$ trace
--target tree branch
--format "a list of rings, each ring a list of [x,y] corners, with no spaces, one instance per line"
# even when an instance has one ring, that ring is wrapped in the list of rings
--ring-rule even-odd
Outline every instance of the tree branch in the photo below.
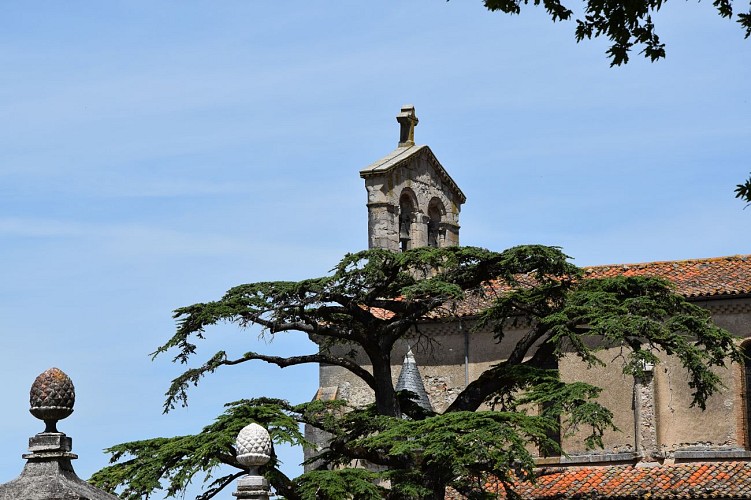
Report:
[[[296,484],[278,468],[275,467],[266,471],[266,475],[271,485],[275,490],[277,495],[282,497],[287,500],[300,500],[301,498],[297,491]]]
[[[214,497],[224,489],[224,488],[243,475],[246,474],[246,471],[242,470],[237,472],[223,477],[214,482],[211,487],[202,494],[196,497],[196,500],[209,500]]]
[[[258,360],[277,365],[282,368],[295,365],[311,363],[324,363],[342,367],[350,371],[368,384],[371,388],[375,388],[375,380],[371,373],[361,367],[350,359],[320,353],[307,355],[284,357],[264,355],[253,352],[248,352],[238,359],[222,361],[221,365],[235,365],[252,360]]]

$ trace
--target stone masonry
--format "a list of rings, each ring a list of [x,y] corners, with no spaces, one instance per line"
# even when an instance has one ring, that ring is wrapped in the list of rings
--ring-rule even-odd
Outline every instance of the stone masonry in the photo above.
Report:
[[[460,207],[467,199],[437,159],[428,146],[417,146],[414,142],[414,128],[418,122],[413,106],[404,106],[397,118],[401,126],[400,141],[396,150],[360,171],[360,176],[364,179],[368,196],[368,236],[369,248],[383,248],[396,251],[427,246],[445,247],[459,245],[459,217]]]

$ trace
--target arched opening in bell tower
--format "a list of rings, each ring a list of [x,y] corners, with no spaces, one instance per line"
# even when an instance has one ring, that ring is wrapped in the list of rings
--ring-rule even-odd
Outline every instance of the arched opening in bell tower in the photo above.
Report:
[[[401,194],[399,201],[399,247],[402,252],[413,248],[413,230],[412,225],[417,207],[415,196],[409,189],[404,189]]]
[[[445,214],[445,209],[442,202],[437,198],[432,198],[428,207],[428,246],[437,248],[444,246],[445,235],[441,234],[441,223]]]

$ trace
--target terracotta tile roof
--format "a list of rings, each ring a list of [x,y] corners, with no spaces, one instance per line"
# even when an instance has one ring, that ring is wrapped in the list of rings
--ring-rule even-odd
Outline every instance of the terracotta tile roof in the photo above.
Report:
[[[728,297],[738,295],[751,294],[751,255],[738,255],[734,256],[676,261],[667,261],[630,264],[621,264],[583,267],[585,278],[597,279],[621,276],[654,276],[666,279],[674,284],[676,292],[688,298]],[[500,286],[487,287],[485,297],[474,296],[457,303],[448,303],[432,315],[436,317],[447,318],[454,316],[471,316],[491,304],[493,296],[504,292],[507,288]],[[524,277],[519,281],[524,282]]]
[[[664,278],[673,283],[677,292],[688,298],[717,297],[729,297],[737,295],[751,294],[751,255],[737,255],[733,256],[689,260],[652,262],[633,264],[620,264],[584,267],[584,277],[594,279],[621,276],[654,276]],[[448,302],[426,316],[431,319],[449,319],[457,317],[473,316],[491,304],[494,297],[509,289],[504,286],[497,284],[486,286],[484,295],[469,295],[464,300]],[[384,309],[371,308],[370,310],[377,318],[388,319],[394,315]],[[521,282],[525,282],[525,277],[520,277]]]
[[[751,499],[751,462],[733,462],[696,463],[646,467],[622,466],[609,466],[557,469],[549,473],[541,473],[535,484],[527,481],[514,488],[523,500],[588,499],[632,500],[646,498],[658,500],[724,498]],[[498,485],[486,484],[487,492],[499,491]],[[446,499],[458,499],[465,498],[455,493],[449,493]],[[497,498],[507,498],[502,488]]]
[[[751,293],[751,255],[738,255],[734,256],[676,261],[653,262],[637,264],[625,264],[585,267],[585,276],[589,278],[599,278],[621,276],[658,276],[670,280],[676,287],[677,292],[687,297],[705,297],[735,295]]]

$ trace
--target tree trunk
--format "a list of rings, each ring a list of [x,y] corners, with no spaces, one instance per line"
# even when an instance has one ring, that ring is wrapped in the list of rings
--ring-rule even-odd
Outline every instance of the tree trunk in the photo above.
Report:
[[[437,477],[433,478],[430,478],[430,474],[428,471],[426,474],[427,484],[425,484],[432,492],[428,500],[445,500],[446,490],[446,483],[441,479]]]
[[[375,400],[378,413],[382,415],[398,417],[400,413],[396,399],[391,373],[390,353],[382,353],[380,356],[371,358],[373,365],[373,373],[375,380]]]
[[[430,500],[445,500],[446,491],[445,487],[438,487],[434,489]]]

